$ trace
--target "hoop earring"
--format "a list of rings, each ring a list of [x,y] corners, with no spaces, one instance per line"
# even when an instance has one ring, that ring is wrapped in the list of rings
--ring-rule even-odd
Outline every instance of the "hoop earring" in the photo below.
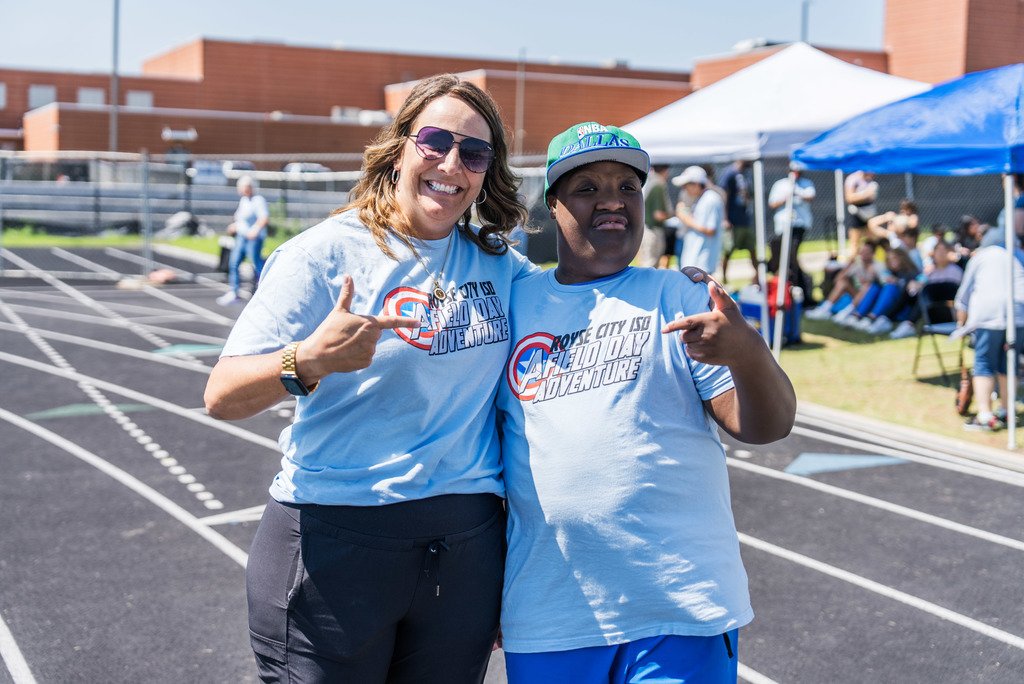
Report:
[[[391,180],[392,184],[396,185],[400,177],[400,173],[398,169],[393,168],[391,175]]]
[[[482,188],[480,196],[475,200],[474,199],[474,204],[481,205],[486,202],[487,198],[487,193],[485,188]]]

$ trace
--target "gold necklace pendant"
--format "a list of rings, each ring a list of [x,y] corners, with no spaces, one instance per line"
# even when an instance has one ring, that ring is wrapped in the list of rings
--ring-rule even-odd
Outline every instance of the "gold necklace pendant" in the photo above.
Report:
[[[439,301],[443,301],[447,298],[447,294],[441,286],[435,282],[433,293],[434,297]]]

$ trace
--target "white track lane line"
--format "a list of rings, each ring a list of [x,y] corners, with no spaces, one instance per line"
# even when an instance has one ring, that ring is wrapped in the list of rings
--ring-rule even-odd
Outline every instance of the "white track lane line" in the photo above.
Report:
[[[996,628],[941,606],[847,571],[743,533],[738,533],[741,543],[769,554],[854,585],[858,587],[912,607],[1018,649],[1024,650],[1024,638]]]
[[[202,412],[191,410],[161,399],[106,381],[79,373],[66,370],[27,358],[0,351],[0,361],[4,361],[43,372],[77,382],[84,382],[99,388],[157,408],[258,445],[272,450],[279,455],[280,450],[276,441],[238,427],[232,424],[214,419]]]
[[[197,315],[210,322],[229,327],[234,326],[234,320],[152,286],[145,283],[140,291],[169,303],[181,309]],[[86,258],[59,248],[51,248],[50,252],[57,256],[96,272],[118,274],[118,272]]]
[[[129,331],[157,347],[167,347],[172,345],[151,331],[133,323],[119,314],[108,308],[101,302],[94,299],[40,269],[36,269],[38,277],[51,286],[105,317],[123,321]],[[31,263],[6,249],[0,249],[0,253],[13,262],[25,268],[35,268]],[[178,354],[182,357],[188,358],[187,354]]]
[[[79,382],[78,386],[83,392],[99,409],[142,447],[148,455],[159,460],[160,464],[210,510],[219,510],[223,508],[223,503],[199,481],[164,448],[141,428],[104,394],[88,383]],[[28,339],[37,348],[48,358],[53,365],[67,371],[77,372],[76,368],[48,342],[30,327],[17,313],[12,311],[4,301],[0,299],[0,311],[12,321]]]
[[[9,302],[26,300],[34,305],[40,302],[50,302],[62,304],[67,304],[68,300],[66,296],[47,292],[17,291],[7,288],[0,288],[0,297]],[[153,307],[130,304],[122,302],[112,302],[106,301],[105,305],[114,310],[126,314],[149,315],[153,313]]]
[[[973,461],[967,461],[950,456],[920,455],[911,444],[896,449],[880,445],[872,442],[846,438],[795,425],[791,433],[840,445],[869,451],[874,454],[890,455],[917,463],[999,482],[1015,486],[1024,487],[1024,474],[990,465]]]
[[[154,259],[152,263],[157,266],[170,269],[176,273],[187,277],[196,283],[204,286],[208,289],[212,288],[221,291],[226,291],[231,288],[225,282],[172,266]],[[146,260],[142,257],[138,255],[115,248],[105,248],[104,252],[110,256],[134,263],[139,264],[145,264]]]
[[[209,365],[181,360],[165,354],[157,354],[99,341],[88,338],[32,327],[26,328],[43,338],[91,348],[184,369],[206,374],[210,374],[212,369]],[[16,325],[0,321],[0,331],[24,332],[24,329]],[[0,302],[4,298],[0,297]]]
[[[752,684],[777,684],[777,682],[762,674],[740,663],[738,665],[738,676],[739,678]]]
[[[25,659],[8,627],[0,615],[0,657],[3,661],[15,684],[37,684]]]
[[[884,510],[945,529],[963,534],[1020,551],[1024,551],[1024,541],[1000,535],[959,523],[917,510],[804,477],[794,475],[727,456],[727,462],[729,466],[755,474],[813,489],[827,494]]]
[[[180,506],[125,471],[55,433],[15,414],[0,408],[0,418],[60,448],[99,470],[138,494],[164,511],[210,543],[244,568],[248,557],[245,552],[225,537],[200,522],[198,518]]]
[[[132,326],[168,337],[201,343],[218,344],[224,344],[225,338],[139,323],[135,323],[128,319],[113,319],[87,314],[82,314],[63,310],[43,309],[26,305],[9,304],[11,309],[20,313],[49,318],[57,317],[64,319],[89,323],[95,325],[125,329]]]
[[[260,505],[244,509],[207,516],[199,519],[200,522],[207,525],[215,525],[251,521],[259,521],[262,515],[266,505]]]

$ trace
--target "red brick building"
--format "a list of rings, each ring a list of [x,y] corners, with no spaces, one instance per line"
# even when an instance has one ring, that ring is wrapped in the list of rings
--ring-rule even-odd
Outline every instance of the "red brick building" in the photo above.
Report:
[[[409,87],[401,85],[442,71],[461,73],[491,91],[510,130],[515,123],[518,63],[507,61],[300,47],[266,43],[247,43],[200,39],[145,61],[142,75],[120,77],[119,150],[165,152],[170,144],[161,137],[165,131],[195,130],[195,139],[185,144],[194,154],[283,154],[359,152],[380,128],[384,110],[394,113]],[[689,94],[689,73],[606,67],[528,63],[524,67],[523,152],[541,153],[553,134],[581,119],[600,114],[611,123],[626,123]],[[105,150],[109,139],[109,75],[0,69],[0,144],[31,150]]]

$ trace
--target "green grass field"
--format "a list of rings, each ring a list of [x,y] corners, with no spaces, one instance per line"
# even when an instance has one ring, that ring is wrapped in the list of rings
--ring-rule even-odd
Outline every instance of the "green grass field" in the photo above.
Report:
[[[7,248],[42,248],[59,247],[63,248],[140,247],[144,244],[140,235],[128,235],[112,233],[95,236],[63,236],[36,232],[30,227],[9,228],[3,231],[2,245]],[[215,255],[220,253],[217,236],[205,237],[192,236],[166,240],[157,240],[156,244],[168,244],[194,250],[198,252]],[[267,255],[292,235],[278,235],[267,239],[265,243],[264,251]]]
[[[992,433],[967,432],[963,428],[964,419],[955,411],[955,388],[959,383],[958,343],[941,336],[935,338],[948,374],[945,386],[931,339],[924,338],[917,379],[912,373],[917,337],[893,340],[885,336],[877,337],[844,328],[827,321],[803,320],[802,344],[783,348],[781,363],[793,382],[799,399],[940,435],[997,448],[1006,449],[1007,432],[1003,431]],[[964,358],[969,367],[973,362],[973,349],[964,348]],[[1018,433],[1018,446],[1024,441]]]

